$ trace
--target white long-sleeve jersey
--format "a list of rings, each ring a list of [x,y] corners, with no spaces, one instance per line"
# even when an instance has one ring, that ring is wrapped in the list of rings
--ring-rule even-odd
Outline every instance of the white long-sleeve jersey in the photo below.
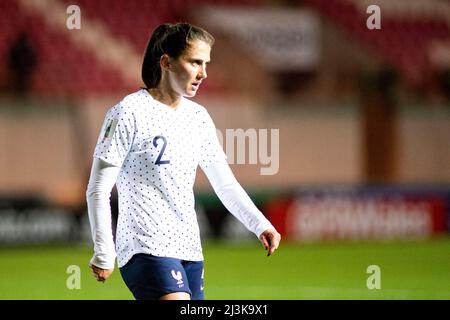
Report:
[[[90,263],[104,269],[113,269],[116,255],[119,267],[124,266],[135,253],[146,253],[158,256],[178,258],[184,260],[199,261],[203,259],[199,228],[195,211],[193,187],[197,169],[199,165],[205,173],[219,198],[228,210],[258,237],[263,231],[274,227],[259,210],[236,180],[229,167],[225,155],[216,135],[214,123],[205,108],[196,103],[184,98],[175,110],[157,101],[144,89],[129,95],[108,111],[94,153],[94,159],[87,191],[88,211],[94,245],[94,255]],[[111,190],[116,183],[119,196],[119,214],[116,232],[116,243],[114,246],[111,223],[111,210],[109,201]]]

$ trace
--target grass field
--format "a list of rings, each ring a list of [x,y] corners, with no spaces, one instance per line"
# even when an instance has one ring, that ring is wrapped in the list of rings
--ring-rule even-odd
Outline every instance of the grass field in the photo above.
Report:
[[[266,257],[262,248],[257,241],[238,245],[227,243],[204,243],[205,267],[205,298],[222,300],[235,299],[264,299],[271,300],[286,299],[290,300],[313,299],[450,299],[450,238],[446,237],[433,240],[423,241],[303,244],[284,242],[274,256]],[[117,269],[106,283],[98,283],[91,275],[88,265],[91,254],[91,246],[63,246],[0,248],[0,299],[132,299]],[[371,275],[366,272],[368,265],[379,265],[381,278],[381,288],[369,290],[366,284]],[[79,266],[81,271],[80,289],[68,289],[66,283],[71,274],[65,273],[70,265]]]

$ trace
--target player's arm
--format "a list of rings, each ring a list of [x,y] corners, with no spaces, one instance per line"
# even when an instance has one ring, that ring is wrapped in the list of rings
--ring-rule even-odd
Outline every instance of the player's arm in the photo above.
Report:
[[[264,246],[264,248],[268,251],[267,255],[269,256],[278,248],[281,238],[281,236],[269,221],[255,205],[248,195],[238,182],[225,159],[202,168],[209,180],[213,188],[221,201],[228,210],[251,231],[257,236]]]
[[[110,199],[111,191],[117,179],[120,168],[112,165],[98,158],[94,158],[89,181],[86,193],[89,219],[94,247],[94,254],[90,262],[90,265],[95,277],[100,281],[106,280],[113,271],[116,256],[112,232]]]

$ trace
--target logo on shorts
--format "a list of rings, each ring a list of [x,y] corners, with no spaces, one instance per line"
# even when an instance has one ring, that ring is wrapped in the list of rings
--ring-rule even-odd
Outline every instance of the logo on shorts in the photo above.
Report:
[[[171,270],[171,274],[174,279],[177,280],[177,283],[179,287],[183,287],[184,285],[182,278],[182,275],[180,271],[175,272],[175,270]]]

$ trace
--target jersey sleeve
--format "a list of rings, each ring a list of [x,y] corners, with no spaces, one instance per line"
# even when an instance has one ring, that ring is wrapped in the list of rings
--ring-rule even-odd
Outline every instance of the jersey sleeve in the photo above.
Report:
[[[116,254],[113,237],[110,199],[111,192],[121,168],[112,166],[96,158],[94,158],[86,194],[88,214],[91,230],[92,237],[94,244],[94,255],[89,263],[103,269],[114,269],[114,265]]]
[[[264,215],[256,206],[248,195],[236,179],[227,163],[223,160],[203,169],[215,192],[224,205],[240,222],[244,224],[247,229],[252,232],[258,237],[266,230],[271,229],[275,229],[268,219]]]
[[[222,146],[219,141],[214,123],[208,112],[205,109],[202,115],[201,123],[203,130],[202,140],[200,150],[200,157],[199,164],[202,169],[204,169],[211,165],[222,161],[227,158]]]
[[[108,163],[118,167],[122,166],[124,160],[132,146],[135,130],[135,124],[133,112],[125,109],[119,102],[119,104],[110,109],[106,115],[97,143],[94,153],[94,158],[98,158]]]

